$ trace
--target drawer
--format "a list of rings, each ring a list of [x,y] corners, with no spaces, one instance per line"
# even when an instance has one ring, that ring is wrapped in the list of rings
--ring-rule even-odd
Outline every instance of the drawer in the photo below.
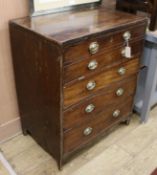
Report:
[[[72,46],[65,48],[64,53],[64,62],[71,63],[79,59],[84,59],[87,57],[91,57],[91,60],[93,56],[105,51],[106,51],[110,48],[114,49],[116,45],[122,45],[125,43],[124,34],[126,34],[126,32],[129,32],[131,34],[131,38],[130,41],[135,41],[135,40],[144,38],[145,29],[144,25],[140,25],[139,27],[137,24],[136,28],[134,25],[132,28],[128,28],[121,31],[115,32],[111,34],[100,34],[99,37],[91,38],[85,40]]]
[[[109,88],[105,88],[102,93],[97,94],[90,98],[85,100],[85,102],[82,102],[82,103],[68,109],[64,112],[63,123],[63,125],[64,131],[72,128],[85,122],[86,121],[93,120],[93,116],[94,117],[104,109],[113,103],[120,101],[126,101],[124,100],[130,97],[128,96],[133,96],[135,93],[136,85],[137,81],[137,77],[136,75],[129,78],[114,84],[110,87]]]
[[[66,66],[64,66],[64,81],[67,82],[68,82],[74,79],[82,77],[83,78],[84,78],[89,74],[95,72],[99,70],[103,67],[111,67],[113,64],[120,63],[127,61],[129,59],[122,56],[122,50],[124,49],[124,45],[120,47],[114,48],[114,50],[110,50],[101,54],[93,56],[92,59],[89,57],[74,63]],[[137,55],[139,56],[142,50],[143,46],[143,40],[142,40],[135,42],[131,43],[132,53],[132,59],[136,57]]]
[[[102,71],[97,74],[87,78],[84,80],[79,80],[75,82],[66,84],[64,87],[64,106],[65,108],[79,102],[89,96],[92,95],[100,90],[101,90],[109,85],[111,86],[112,83],[120,81],[129,76],[137,73],[139,68],[139,59],[134,59],[122,64],[120,64],[117,66],[112,67],[111,69],[105,70]]]
[[[131,97],[127,99],[124,101],[126,102],[121,105],[120,103],[115,103],[113,104],[101,113],[94,119],[89,122],[83,124],[69,131],[65,132],[64,133],[64,144],[63,142],[64,148],[64,153],[72,152],[81,146],[82,146],[90,141],[91,141],[97,136],[107,129],[121,120],[128,115],[132,113],[133,97]]]

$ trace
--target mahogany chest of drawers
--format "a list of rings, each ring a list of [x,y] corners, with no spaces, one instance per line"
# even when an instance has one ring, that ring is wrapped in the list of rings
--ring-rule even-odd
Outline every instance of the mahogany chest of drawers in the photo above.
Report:
[[[56,159],[60,168],[78,150],[90,144],[112,127],[123,121],[127,121],[131,116],[138,72],[140,67],[140,57],[143,47],[143,42],[147,20],[144,18],[119,12],[108,10],[103,7],[98,7],[93,9],[86,8],[73,11],[46,15],[32,18],[28,17],[11,21],[10,24],[10,32],[14,67],[19,107],[23,132],[25,134],[29,133],[40,145]]]

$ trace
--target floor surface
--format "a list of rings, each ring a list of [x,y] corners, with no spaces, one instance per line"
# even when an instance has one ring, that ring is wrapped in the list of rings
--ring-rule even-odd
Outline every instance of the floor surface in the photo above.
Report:
[[[138,116],[134,114],[132,121],[129,126],[121,125],[114,131],[109,135],[90,148],[80,154],[70,162],[64,166],[62,171],[58,171],[56,163],[53,158],[52,158],[43,150],[28,136],[24,136],[20,135],[0,145],[0,149],[18,175],[98,175],[150,175],[157,166],[157,107],[151,111],[150,116],[148,123],[144,124],[140,124]],[[4,170],[2,169],[0,163],[0,172]],[[6,175],[1,172],[0,175]]]
[[[0,164],[0,175],[9,175],[9,173],[5,167],[2,163],[1,161]]]

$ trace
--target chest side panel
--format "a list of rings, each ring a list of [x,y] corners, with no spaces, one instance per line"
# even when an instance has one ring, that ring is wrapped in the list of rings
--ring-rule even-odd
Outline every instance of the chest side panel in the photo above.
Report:
[[[59,164],[61,153],[61,98],[62,100],[61,91],[62,81],[61,77],[62,73],[62,56],[60,48],[55,44],[51,41],[19,26],[13,23],[10,23],[10,31],[12,50],[14,68],[18,101],[21,120],[24,133],[27,132],[48,152],[54,156],[57,160]]]

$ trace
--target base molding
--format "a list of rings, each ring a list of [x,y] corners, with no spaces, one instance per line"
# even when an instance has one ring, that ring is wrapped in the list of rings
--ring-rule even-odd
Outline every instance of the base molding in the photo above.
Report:
[[[21,129],[20,118],[17,118],[4,124],[0,126],[0,143],[4,142],[12,138],[13,137],[14,137],[19,134],[21,134]]]

